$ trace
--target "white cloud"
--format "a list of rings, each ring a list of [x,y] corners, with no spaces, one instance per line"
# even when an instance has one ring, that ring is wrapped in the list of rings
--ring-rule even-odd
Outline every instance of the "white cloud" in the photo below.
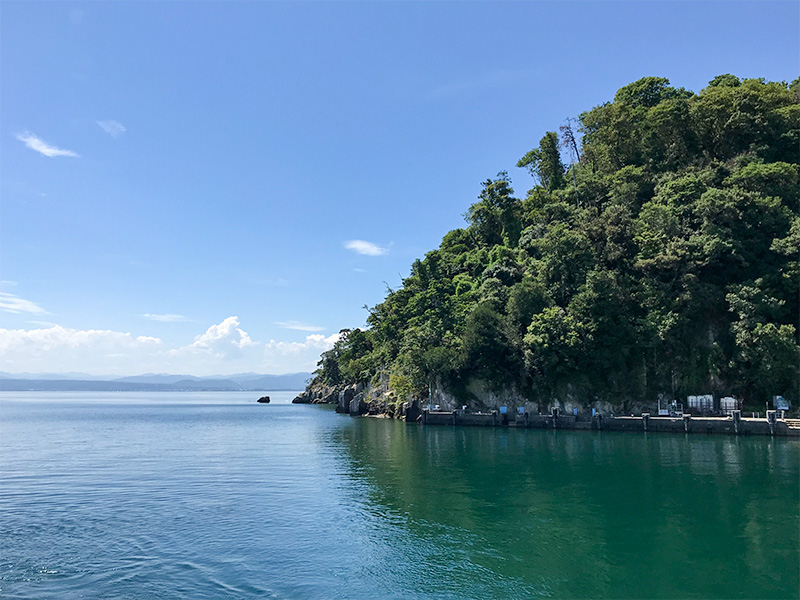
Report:
[[[201,375],[248,372],[283,373],[314,370],[321,352],[329,349],[339,337],[338,333],[328,336],[315,333],[307,335],[303,341],[281,341],[271,340],[266,344],[256,342],[240,327],[238,318],[234,316],[213,325],[187,345],[168,345],[157,337],[109,330],[80,330],[54,325],[28,330],[0,329],[0,363],[7,372],[84,372],[96,375],[132,375],[147,372],[165,372]]]
[[[35,347],[37,352],[46,352],[60,347],[77,348],[95,345],[107,345],[118,349],[126,347],[131,348],[139,344],[153,345],[161,344],[161,340],[157,338],[148,336],[133,336],[129,333],[124,333],[107,330],[76,330],[56,325],[45,329],[23,330],[12,330],[0,329],[0,355],[10,349],[22,346]]]
[[[376,256],[387,254],[388,249],[367,241],[361,240],[350,240],[345,242],[344,243],[344,247],[348,249],[363,255]]]
[[[291,320],[293,321],[275,322],[275,324],[284,328],[294,330],[313,332],[321,331],[325,328],[317,326],[298,321]]]
[[[340,337],[339,332],[326,337],[321,334],[312,334],[307,336],[304,342],[287,342],[271,340],[265,347],[266,353],[275,352],[282,354],[297,354],[306,350],[312,349],[320,352],[329,350]]]
[[[113,120],[99,120],[95,122],[104,130],[104,131],[110,135],[115,138],[121,135],[127,131],[126,127],[117,121]]]
[[[57,325],[48,328],[29,330],[14,330],[0,329],[0,360],[7,370],[14,372],[28,371],[43,372],[91,371],[97,368],[107,373],[115,372],[119,369],[141,361],[160,349],[161,339],[147,336],[134,336],[130,334],[106,330],[74,330]]]
[[[0,310],[16,314],[23,312],[35,314],[47,314],[47,311],[34,302],[19,297],[13,294],[5,292],[0,292]]]
[[[184,353],[208,353],[221,358],[232,354],[238,356],[240,350],[255,344],[246,332],[240,328],[238,317],[232,316],[225,319],[219,324],[213,325],[204,333],[197,336],[192,344],[181,347],[170,352],[177,355]]]
[[[183,322],[189,320],[184,315],[176,314],[156,314],[146,313],[141,315],[143,317],[149,320],[161,322]]]
[[[38,152],[48,157],[56,157],[60,156],[73,157],[79,157],[78,153],[68,150],[60,149],[45,142],[35,135],[28,132],[25,132],[16,134],[16,138],[25,144],[28,148]]]

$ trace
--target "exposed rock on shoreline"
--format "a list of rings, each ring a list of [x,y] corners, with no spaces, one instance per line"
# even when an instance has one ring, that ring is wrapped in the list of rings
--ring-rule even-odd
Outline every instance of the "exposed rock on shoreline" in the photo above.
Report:
[[[615,404],[599,397],[589,404],[574,397],[569,389],[557,398],[541,398],[535,401],[528,398],[512,387],[498,391],[486,382],[479,379],[471,379],[462,391],[458,392],[448,389],[438,381],[430,388],[431,397],[425,400],[398,397],[395,392],[389,389],[388,378],[382,377],[377,384],[371,381],[331,386],[314,381],[291,402],[299,404],[336,404],[336,412],[353,415],[382,415],[393,418],[404,418],[412,405],[417,415],[424,405],[431,404],[445,411],[459,410],[466,404],[468,411],[489,411],[498,410],[503,406],[511,407],[512,412],[521,407],[529,414],[550,414],[553,408],[558,408],[562,414],[572,414],[576,408],[579,413],[590,412],[594,408],[598,413],[611,414],[630,414],[656,410],[655,403],[626,400]]]
[[[300,394],[292,400],[292,403],[299,404],[329,404],[338,402],[338,392],[335,387],[330,386],[316,382],[313,382],[306,387],[305,391]]]
[[[360,382],[355,384],[331,386],[313,381],[303,392],[293,399],[291,403],[302,404],[336,404],[336,412],[355,415],[385,415],[391,417],[399,417],[404,415],[402,404],[388,388],[388,378],[380,378],[379,383],[369,382]]]

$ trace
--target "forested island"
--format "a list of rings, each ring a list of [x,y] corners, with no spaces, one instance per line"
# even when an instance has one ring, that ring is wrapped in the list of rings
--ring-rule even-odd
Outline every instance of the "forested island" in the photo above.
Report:
[[[797,334],[800,317],[800,231],[798,169],[800,142],[800,79],[789,84],[723,74],[698,93],[671,86],[666,78],[646,77],[621,88],[611,100],[550,131],[516,165],[532,174],[534,185],[522,199],[516,196],[506,171],[484,182],[479,198],[464,214],[468,225],[445,234],[440,246],[412,264],[410,275],[369,312],[367,329],[343,330],[340,339],[322,358],[301,402],[332,402],[346,389],[361,394],[373,411],[397,415],[403,403],[413,400],[481,409],[504,403],[542,409],[552,406],[596,408],[628,412],[692,394],[733,395],[760,409],[777,394],[797,404],[800,357]]]

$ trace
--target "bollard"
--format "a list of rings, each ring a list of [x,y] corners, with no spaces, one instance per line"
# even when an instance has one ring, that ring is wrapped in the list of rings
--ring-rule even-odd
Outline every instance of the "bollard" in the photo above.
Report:
[[[777,423],[777,412],[774,410],[769,410],[766,412],[767,420],[769,427],[770,431],[770,435],[775,436],[775,430]]]
[[[740,435],[741,417],[741,410],[732,410],[732,416],[735,434]]]
[[[650,417],[650,413],[642,413],[642,418],[643,428],[646,433],[648,430]]]
[[[684,412],[683,417],[684,429],[686,433],[690,433],[690,428],[691,414],[685,413]]]
[[[598,431],[603,429],[603,416],[601,413],[597,413],[595,417],[597,427]]]

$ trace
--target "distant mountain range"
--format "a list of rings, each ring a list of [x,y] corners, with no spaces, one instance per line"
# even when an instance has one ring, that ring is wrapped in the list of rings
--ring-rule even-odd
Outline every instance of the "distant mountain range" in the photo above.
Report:
[[[15,374],[0,372],[0,391],[183,391],[280,391],[304,389],[312,374],[305,372],[280,375],[269,375],[253,373],[247,373],[223,376],[198,377],[183,375],[159,374],[148,374],[124,377],[100,377],[79,373],[57,374],[37,374],[27,373]]]

